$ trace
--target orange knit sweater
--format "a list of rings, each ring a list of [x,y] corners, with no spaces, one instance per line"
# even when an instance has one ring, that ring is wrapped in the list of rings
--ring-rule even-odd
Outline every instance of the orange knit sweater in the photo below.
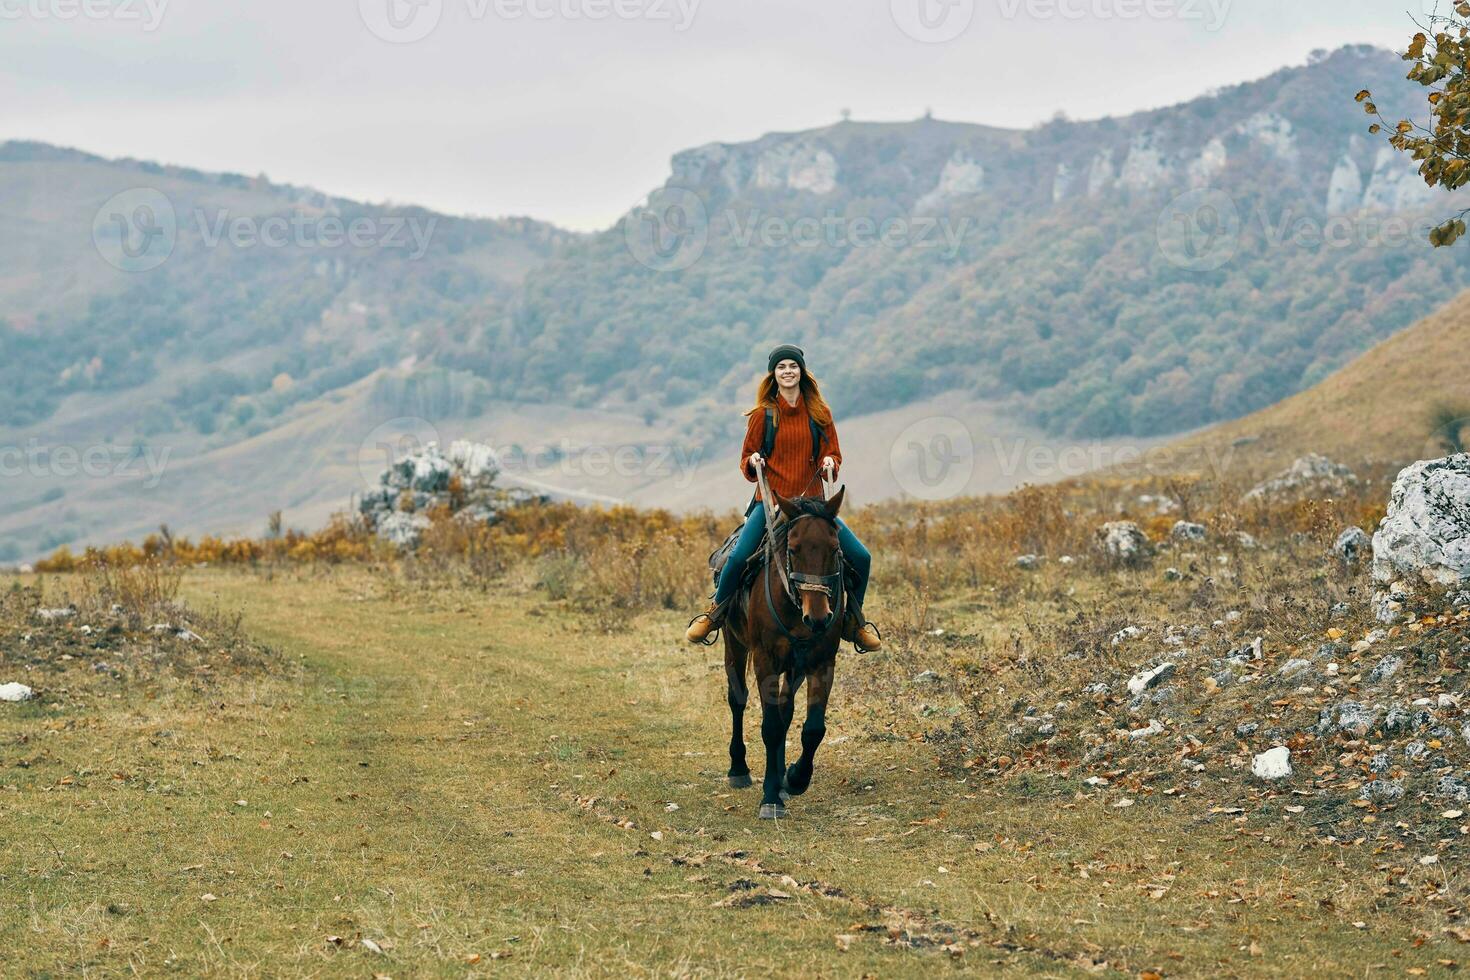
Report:
[[[823,429],[821,452],[816,462],[812,462],[812,436],[805,400],[799,395],[795,405],[789,405],[779,393],[776,398],[778,413],[774,446],[764,465],[767,481],[773,492],[783,497],[820,495],[821,491],[819,472],[822,457],[831,456],[839,473],[843,461],[834,423],[828,423]],[[747,480],[753,483],[757,481],[756,473],[749,463],[751,453],[761,451],[765,425],[765,410],[761,408],[750,415],[740,457],[740,470]]]

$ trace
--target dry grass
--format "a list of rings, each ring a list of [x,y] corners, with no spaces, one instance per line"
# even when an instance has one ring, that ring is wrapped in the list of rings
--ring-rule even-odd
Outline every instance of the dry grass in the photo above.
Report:
[[[0,737],[18,739],[27,765],[0,775],[0,807],[18,842],[0,876],[0,928],[23,939],[6,952],[13,972],[461,975],[495,969],[575,975],[916,974],[1297,976],[1357,972],[1366,967],[1428,969],[1457,956],[1450,908],[1428,900],[1458,879],[1436,878],[1413,858],[1325,844],[1278,800],[1237,815],[1204,813],[1195,799],[1138,792],[1127,810],[1038,769],[1006,781],[941,770],[933,733],[950,724],[948,691],[955,663],[993,664],[1008,685],[1028,668],[1009,661],[1011,635],[1055,642],[1060,582],[1024,577],[1003,604],[983,590],[940,596],[929,612],[947,628],[941,637],[915,631],[876,657],[844,657],[815,784],[778,826],[754,821],[756,797],[724,786],[725,698],[714,656],[679,645],[682,615],[633,615],[618,631],[535,588],[395,590],[379,574],[350,567],[318,573],[191,572],[183,594],[240,607],[253,631],[308,667],[301,684],[221,684],[210,697],[61,698],[0,719]],[[1084,629],[1083,642],[1101,643],[1102,623]],[[940,682],[914,680],[917,669],[934,669]]]
[[[75,602],[79,616],[47,629],[49,655],[27,665],[47,696],[0,719],[28,765],[0,776],[0,810],[25,842],[18,872],[0,871],[1,929],[30,936],[16,969],[122,972],[459,974],[505,958],[520,971],[585,974],[929,973],[953,967],[1004,974],[1336,975],[1368,969],[1441,969],[1456,958],[1464,880],[1457,854],[1470,825],[1438,816],[1450,804],[1421,796],[1436,765],[1404,757],[1404,739],[1381,731],[1303,738],[1322,704],[1350,697],[1405,701],[1467,686],[1465,618],[1437,618],[1353,649],[1368,630],[1366,570],[1343,568],[1328,549],[1343,525],[1376,523],[1391,471],[1369,465],[1347,496],[1242,503],[1243,481],[1211,475],[1081,481],[998,498],[870,507],[845,516],[877,557],[868,613],[884,625],[885,650],[862,658],[844,653],[814,788],[778,827],[754,821],[755,797],[724,786],[727,719],[717,651],[691,650],[679,640],[688,613],[710,589],[704,558],[728,529],[730,518],[553,505],[518,508],[487,529],[436,514],[417,554],[401,559],[259,561],[257,571],[185,568],[180,547],[46,581],[47,603]],[[162,614],[202,634],[204,642],[157,641],[167,672],[97,673],[80,625],[117,603],[122,635]],[[253,669],[187,610],[211,603],[239,609],[252,635],[281,649]],[[1096,526],[1109,519],[1136,519],[1156,542],[1141,566],[1116,569],[1096,547]],[[1178,661],[1171,699],[1130,705],[1125,680],[1165,657]],[[1251,756],[1274,743],[1291,745],[1299,773],[1283,786],[1250,777]],[[1276,669],[1327,644],[1340,677],[1277,681]],[[1357,800],[1379,751],[1408,789],[1401,800]],[[1263,655],[1242,678],[1210,691],[1218,660],[1261,636]],[[34,633],[41,592],[23,588],[5,599],[14,630]],[[1379,657],[1400,646],[1407,666],[1385,686],[1364,680]],[[1170,542],[1169,529],[1184,516],[1210,528],[1205,544]],[[1432,748],[1455,768],[1470,765],[1470,751],[1448,742]],[[1126,734],[1157,718],[1164,731],[1141,741]],[[1022,553],[1045,557],[1034,571],[1016,566]],[[754,717],[746,738],[760,760]]]

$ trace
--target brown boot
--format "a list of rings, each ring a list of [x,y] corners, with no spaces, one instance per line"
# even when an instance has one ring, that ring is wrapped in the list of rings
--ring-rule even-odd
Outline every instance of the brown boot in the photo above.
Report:
[[[860,611],[850,611],[845,617],[843,639],[853,643],[864,652],[872,652],[881,648],[881,638],[873,624],[863,619]]]
[[[707,611],[696,616],[690,623],[686,631],[686,638],[689,642],[704,645],[710,645],[713,641],[706,638],[721,626],[728,606],[728,600],[722,604],[711,603]]]
[[[869,622],[865,622],[857,632],[854,641],[859,648],[865,652],[874,652],[881,648],[881,639],[875,626]]]

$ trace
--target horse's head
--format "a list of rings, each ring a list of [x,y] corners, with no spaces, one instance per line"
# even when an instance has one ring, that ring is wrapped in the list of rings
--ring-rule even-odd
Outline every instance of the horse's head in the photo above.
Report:
[[[788,570],[801,608],[803,624],[816,635],[823,635],[832,623],[843,585],[836,519],[845,493],[845,486],[828,501],[816,496],[788,499],[775,495],[776,503],[786,519],[786,557]]]

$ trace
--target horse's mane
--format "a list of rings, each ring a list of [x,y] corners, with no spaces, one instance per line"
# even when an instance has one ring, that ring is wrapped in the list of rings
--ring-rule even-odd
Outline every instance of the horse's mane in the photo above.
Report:
[[[834,522],[827,512],[827,500],[819,496],[801,496],[803,497],[786,498],[796,511],[797,515],[816,517],[833,524]]]

